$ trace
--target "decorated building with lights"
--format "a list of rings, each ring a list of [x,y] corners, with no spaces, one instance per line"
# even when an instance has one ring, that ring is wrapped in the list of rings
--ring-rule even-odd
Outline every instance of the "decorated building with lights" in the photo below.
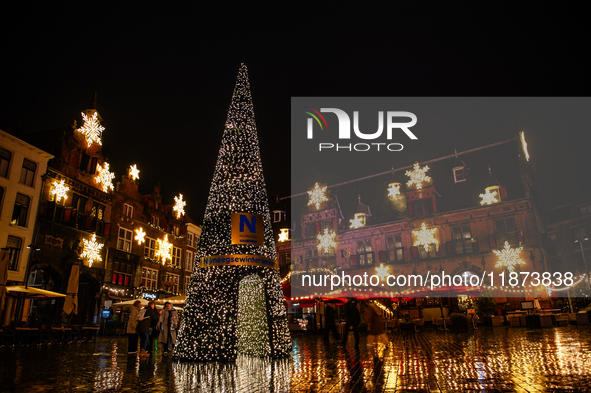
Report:
[[[537,171],[527,152],[521,133],[513,139],[421,162],[412,163],[358,180],[353,179],[336,186],[311,182],[309,190],[292,197],[293,227],[291,242],[292,263],[291,284],[301,286],[302,274],[329,275],[346,273],[352,275],[379,274],[378,269],[394,275],[418,275],[427,280],[427,273],[469,276],[493,273],[497,275],[503,271],[548,272],[548,257],[542,240],[545,236],[542,200],[537,189]],[[432,306],[433,296],[409,284],[386,290],[378,286],[353,286],[331,293],[329,286],[307,287],[303,289],[318,296],[379,297],[390,299],[406,299],[417,309]],[[530,287],[500,287],[498,278],[492,284],[485,276],[482,286],[454,288],[445,304],[450,313],[458,309],[458,297],[477,293],[484,289],[492,290],[501,308],[519,308],[523,298],[548,300],[547,291],[537,292]],[[334,234],[334,243],[320,247],[327,234]]]

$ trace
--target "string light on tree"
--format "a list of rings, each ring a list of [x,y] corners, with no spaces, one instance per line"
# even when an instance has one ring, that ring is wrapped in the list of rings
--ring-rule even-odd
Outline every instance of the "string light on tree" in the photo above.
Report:
[[[427,229],[425,223],[423,223],[420,231],[413,231],[413,235],[415,239],[413,246],[423,246],[425,251],[428,252],[430,249],[430,245],[438,245],[438,240],[434,237],[437,228]]]
[[[405,175],[410,177],[410,179],[407,183],[407,186],[410,187],[414,184],[417,190],[421,190],[423,186],[422,185],[423,182],[430,182],[431,178],[425,174],[430,169],[428,166],[420,167],[418,163],[415,163],[412,171],[405,171]]]
[[[84,245],[84,249],[81,255],[80,254],[81,258],[88,260],[89,267],[91,267],[94,261],[102,261],[102,257],[101,257],[100,253],[104,245],[96,242],[96,234],[93,234],[92,238],[89,242],[87,239],[83,239]]]
[[[183,214],[185,213],[184,208],[186,204],[186,203],[183,199],[183,195],[179,193],[179,197],[174,196],[175,204],[173,208],[173,209],[176,213],[176,219],[180,219]]]
[[[130,167],[129,172],[129,176],[130,176],[132,180],[138,180],[139,178],[139,172],[141,172],[137,169],[137,165],[135,164],[131,166]]]
[[[495,267],[507,268],[509,271],[513,272],[516,266],[525,264],[524,260],[521,260],[519,255],[523,248],[524,247],[519,247],[515,249],[511,248],[508,241],[506,241],[503,249],[499,251],[494,249],[493,251],[499,258],[498,262],[496,263]]]
[[[97,170],[98,172],[95,178],[96,183],[101,186],[102,191],[107,192],[114,189],[112,181],[115,177],[114,173],[110,172],[109,167],[109,163],[104,162],[103,167],[97,165]]]
[[[102,138],[102,133],[105,129],[100,123],[98,119],[98,112],[94,111],[93,115],[91,117],[87,117],[85,113],[82,113],[82,117],[84,122],[83,126],[78,129],[77,130],[84,135],[88,146],[89,146],[95,143],[102,145],[101,136]]]
[[[333,231],[325,228],[323,234],[319,233],[317,236],[318,244],[318,250],[328,255],[336,246],[335,238],[337,234]]]
[[[54,179],[53,185],[53,189],[51,190],[51,194],[55,195],[56,201],[58,204],[63,197],[65,203],[68,197],[67,192],[69,191],[69,187],[67,187],[64,183],[64,179],[62,179],[59,183],[55,180]]]
[[[328,197],[327,199],[325,192],[326,194],[327,187],[326,186],[322,187],[320,187],[318,183],[315,183],[315,185],[313,189],[307,192],[309,195],[308,207],[310,205],[315,205],[316,209],[318,210],[320,206],[321,202],[323,202],[328,201]]]
[[[486,189],[484,194],[480,194],[481,201],[480,204],[483,205],[489,205],[495,203],[499,202],[498,201],[496,197],[497,195],[497,191],[493,191],[492,194],[489,189]]]
[[[165,239],[157,239],[158,246],[156,251],[155,254],[156,257],[160,257],[161,259],[162,265],[163,263],[164,265],[167,260],[171,260],[171,253],[172,245],[168,240],[168,235],[166,234],[164,238]]]
[[[136,234],[135,239],[138,243],[139,244],[143,244],[145,241],[145,237],[146,233],[142,230],[144,229],[140,227],[140,228],[135,230]]]
[[[388,197],[392,199],[396,198],[396,197],[401,195],[400,188],[401,184],[399,183],[391,183],[390,185],[389,183],[388,193]]]

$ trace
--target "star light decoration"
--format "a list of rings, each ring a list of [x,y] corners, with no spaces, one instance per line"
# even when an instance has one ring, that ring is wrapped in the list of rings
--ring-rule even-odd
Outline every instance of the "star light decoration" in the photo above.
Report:
[[[315,205],[316,209],[319,209],[320,205],[321,202],[328,201],[328,199],[325,194],[326,190],[327,190],[327,186],[322,187],[321,188],[317,182],[314,187],[311,191],[306,191],[309,195],[309,199],[308,206],[311,205]]]
[[[103,167],[97,166],[98,174],[94,177],[97,184],[101,185],[103,192],[108,192],[109,189],[112,190],[114,189],[112,182],[115,177],[114,173],[109,171],[109,163],[105,162],[103,165]]]
[[[104,244],[100,244],[96,242],[96,234],[93,234],[92,238],[89,242],[87,239],[83,239],[84,244],[84,248],[83,253],[79,256],[82,258],[86,258],[88,261],[89,267],[91,267],[94,261],[102,261],[102,258],[100,254],[102,248],[103,248]]]
[[[428,252],[430,249],[430,245],[434,244],[437,245],[438,241],[434,236],[434,232],[435,234],[437,228],[427,229],[425,223],[423,223],[420,231],[413,231],[413,235],[416,239],[413,246],[423,246],[425,251]]]
[[[388,197],[389,197],[393,199],[401,195],[400,188],[401,185],[398,183],[391,183],[387,191],[388,191]]]
[[[364,224],[362,220],[363,217],[360,214],[359,216],[355,216],[355,218],[350,220],[350,229],[356,229],[361,227],[365,225]]]
[[[481,194],[479,195],[482,199],[480,203],[482,205],[488,205],[499,202],[496,197],[497,195],[497,191],[493,191],[492,194],[489,189],[485,189],[485,194]]]
[[[323,234],[319,233],[317,236],[318,244],[318,250],[325,253],[329,253],[332,248],[333,250],[337,243],[334,241],[336,234],[333,230],[329,231],[326,227]]]
[[[493,252],[500,258],[495,266],[496,267],[507,268],[511,272],[515,271],[515,267],[518,265],[523,265],[526,263],[518,257],[519,255],[523,248],[523,247],[512,249],[507,241],[506,241],[503,249],[499,251],[494,249]]]
[[[98,113],[95,111],[91,117],[87,117],[85,113],[82,112],[82,117],[84,122],[83,126],[77,129],[81,133],[84,135],[88,146],[89,146],[95,143],[102,145],[101,137],[102,133],[105,129],[100,123],[98,119]]]
[[[129,175],[133,181],[139,179],[139,172],[141,172],[137,169],[137,165],[135,164],[131,166],[130,167],[129,171]]]
[[[142,230],[144,229],[140,227],[140,228],[135,230],[136,234],[135,239],[138,243],[139,244],[143,244],[145,241],[145,237],[146,233]]]
[[[173,209],[176,213],[176,219],[180,219],[183,214],[185,213],[184,208],[186,204],[186,203],[183,199],[183,195],[179,193],[179,197],[174,196],[175,204],[173,208]]]
[[[161,260],[163,264],[165,264],[167,260],[171,260],[171,251],[172,245],[168,240],[168,235],[166,234],[164,239],[163,240],[159,239],[157,240],[158,246],[155,254],[157,258],[158,257],[161,257]]]
[[[384,266],[383,262],[382,264],[381,262],[380,267],[375,267],[376,273],[376,275],[382,279],[382,282],[389,274],[389,266]]]
[[[64,182],[64,178],[58,183],[55,179],[52,186],[55,187],[51,190],[51,194],[55,195],[56,201],[58,204],[63,197],[64,201],[68,198],[67,192],[69,191],[69,187],[65,186]]]
[[[410,179],[407,183],[408,188],[414,184],[415,184],[417,190],[422,190],[422,182],[430,182],[431,178],[425,174],[430,168],[428,166],[420,167],[418,163],[415,163],[412,171],[405,171],[405,175],[410,177]]]
[[[285,228],[281,228],[280,231],[279,235],[278,242],[284,242],[289,240],[289,229]]]

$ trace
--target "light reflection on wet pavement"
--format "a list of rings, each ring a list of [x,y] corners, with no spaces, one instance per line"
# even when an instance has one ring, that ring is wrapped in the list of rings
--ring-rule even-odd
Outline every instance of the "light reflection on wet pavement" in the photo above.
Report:
[[[15,348],[0,348],[0,392],[42,391],[81,392],[96,391],[191,392],[442,392],[452,391],[501,392],[591,391],[591,328],[569,326],[549,329],[503,328],[486,328],[469,332],[446,333],[433,330],[416,333],[397,333],[390,335],[390,349],[374,351],[366,346],[366,338],[362,335],[360,351],[354,349],[352,335],[346,348],[333,341],[327,346],[320,336],[295,337],[292,358],[274,361],[241,356],[236,363],[180,363],[159,353],[149,359],[141,360],[136,356],[127,357],[127,341],[125,337],[102,337],[95,343],[56,344]]]

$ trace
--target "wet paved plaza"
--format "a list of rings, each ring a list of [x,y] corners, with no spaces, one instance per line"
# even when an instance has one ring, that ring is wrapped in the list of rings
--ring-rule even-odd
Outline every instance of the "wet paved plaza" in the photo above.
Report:
[[[345,348],[332,341],[327,346],[320,336],[294,337],[293,358],[272,361],[241,356],[235,364],[207,363],[179,363],[158,353],[149,359],[141,360],[136,356],[127,357],[127,341],[125,337],[100,337],[97,342],[0,348],[0,392],[41,391],[80,392],[98,391],[185,392],[444,392],[452,391],[497,392],[591,391],[591,328],[568,326],[544,329],[510,328],[483,328],[475,331],[445,332],[427,329],[424,333],[391,333],[390,349],[366,347],[366,336],[362,335],[360,350],[355,350],[352,334]]]

